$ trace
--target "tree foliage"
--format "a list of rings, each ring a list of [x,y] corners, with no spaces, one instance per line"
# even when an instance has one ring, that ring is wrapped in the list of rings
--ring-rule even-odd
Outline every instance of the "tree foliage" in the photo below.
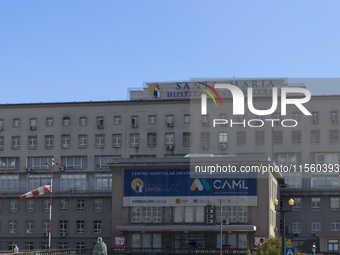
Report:
[[[264,243],[258,246],[256,250],[256,255],[277,255],[281,254],[282,250],[281,240],[280,239],[276,237],[275,238],[271,237],[273,238],[266,239]],[[286,247],[293,247],[292,243],[289,239],[286,243]],[[297,251],[296,251],[295,255],[299,255],[301,254]]]

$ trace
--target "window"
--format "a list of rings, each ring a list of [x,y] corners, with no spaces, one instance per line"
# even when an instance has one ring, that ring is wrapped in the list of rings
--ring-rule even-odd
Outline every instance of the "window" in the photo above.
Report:
[[[122,135],[120,134],[113,134],[112,139],[113,137],[113,145],[112,143],[113,148],[120,148],[122,145]]]
[[[68,210],[68,200],[66,199],[61,199],[59,203],[60,209],[59,208],[60,212],[67,212]]]
[[[0,178],[0,191],[18,191],[19,187],[19,176],[17,175],[1,175]]]
[[[203,115],[201,118],[202,125],[205,126],[209,126],[209,115]]]
[[[202,146],[206,146],[206,148],[207,150],[210,142],[210,133],[208,132],[201,132],[201,144]]]
[[[274,131],[273,134],[273,140],[274,144],[282,144],[283,142],[283,131]]]
[[[312,224],[311,226],[312,232],[322,231],[321,230],[321,221],[319,220],[312,220]]]
[[[37,136],[29,136],[28,139],[28,149],[31,150],[36,150],[37,148]]]
[[[43,236],[48,236],[49,230],[49,220],[43,220],[42,223],[42,232]]]
[[[50,185],[51,177],[50,175],[28,175],[27,178],[27,189],[29,190],[36,189],[38,187],[45,185]]]
[[[52,117],[48,117],[47,119],[46,117],[46,127],[53,127],[54,123],[54,119]]]
[[[104,127],[104,117],[100,116],[101,117],[97,117],[97,128],[99,129],[103,129]]]
[[[255,145],[264,145],[265,141],[265,136],[264,131],[255,131]]]
[[[85,212],[85,199],[77,199],[77,212]]]
[[[68,249],[68,243],[66,242],[59,242],[58,244],[58,248],[61,249]]]
[[[108,165],[108,164],[113,163],[114,160],[117,159],[117,156],[95,156],[95,168],[98,169],[110,169]]]
[[[299,220],[294,220],[292,223],[292,233],[298,234],[301,233],[301,221]]]
[[[4,136],[0,136],[0,150],[3,150],[4,148],[5,141]]]
[[[334,240],[330,239],[329,241],[328,239],[328,252],[339,252],[339,240]]]
[[[9,211],[12,213],[14,213],[18,211],[18,201],[14,199],[11,199],[10,202],[10,206]]]
[[[226,149],[226,146],[228,142],[228,133],[226,132],[220,132],[219,135],[219,144],[222,149]]]
[[[132,248],[139,248],[140,246],[140,234],[132,234]]]
[[[131,116],[131,124],[133,128],[137,128],[138,126],[139,119],[138,116]]]
[[[183,132],[183,146],[186,147],[190,147],[191,145],[191,133],[189,132]]]
[[[165,133],[165,144],[166,146],[170,145],[174,145],[174,133]]]
[[[66,175],[61,175],[61,187],[59,187],[63,190],[68,190],[72,189],[79,190],[85,190],[87,189],[86,180],[86,175],[84,174],[68,174]]]
[[[301,131],[292,131],[292,143],[295,144],[300,144],[301,142]]]
[[[13,170],[18,168],[19,158],[9,157],[0,157],[0,170]]]
[[[340,220],[331,220],[331,231],[340,231]]]
[[[31,118],[30,121],[30,128],[32,131],[37,129],[37,119],[35,118]]]
[[[24,250],[33,250],[34,248],[34,243],[32,242],[25,242],[24,245]]]
[[[25,221],[26,229],[26,234],[33,234],[34,230],[34,224],[33,220],[27,220]]]
[[[200,207],[188,206],[184,207],[178,206],[180,207],[174,207],[174,223],[183,223],[181,222],[190,223],[203,223],[204,221],[204,207]]]
[[[161,223],[162,221],[162,208],[160,207],[132,207],[131,210],[131,223]]]
[[[53,149],[54,145],[54,136],[52,135],[46,135],[45,138],[45,149]]]
[[[321,206],[320,201],[322,199],[318,198],[311,198],[311,210],[314,211],[319,211],[321,210]]]
[[[130,134],[130,147],[133,148],[138,148],[139,146],[139,134],[135,133],[136,134]]]
[[[50,209],[50,200],[48,199],[44,199],[43,202],[43,212],[49,213]]]
[[[156,115],[149,115],[148,121],[149,125],[155,125],[156,123]]]
[[[238,237],[238,248],[243,249],[249,248],[248,247],[248,245],[247,234],[239,234]]]
[[[244,131],[237,131],[237,138],[236,136],[237,140],[237,145],[245,145],[246,143],[246,132]]]
[[[60,220],[59,223],[59,233],[67,233],[68,229],[68,221],[66,220]]]
[[[294,198],[293,201],[294,199],[294,203],[292,207],[292,211],[301,211],[302,205],[301,198]]]
[[[301,116],[300,112],[293,112],[293,119],[297,121],[300,121],[301,117],[299,116]]]
[[[314,144],[319,144],[320,142],[320,131],[318,130],[312,130],[311,133],[311,143]]]
[[[121,125],[121,116],[114,116],[113,119],[113,125],[116,126]]]
[[[99,135],[97,135],[95,136],[96,146],[95,144],[96,148],[104,148],[105,142],[105,135],[103,134]]]
[[[330,114],[330,120],[332,124],[334,124],[338,123],[338,115],[337,111],[331,111]]]
[[[97,174],[94,176],[95,182],[95,190],[111,190],[112,188],[112,174]]]
[[[174,125],[174,115],[166,115],[166,125],[169,127],[173,127]]]
[[[79,120],[79,126],[80,126],[82,127],[87,126],[87,117],[80,117]]]
[[[190,124],[191,122],[191,118],[190,114],[184,114],[184,124]]]
[[[9,223],[9,233],[11,234],[15,234],[17,231],[17,221],[15,220],[10,220]]]
[[[62,138],[61,144],[61,148],[64,149],[69,149],[70,147],[71,140],[71,136],[69,135],[62,135],[61,140]]]
[[[85,221],[83,220],[77,220],[76,223],[76,233],[79,234],[84,234],[85,232]]]
[[[329,139],[330,143],[334,144],[338,144],[339,143],[339,139],[338,130],[330,130],[330,134],[329,132],[330,136],[329,136],[330,138]]]
[[[81,149],[87,148],[88,140],[87,135],[79,135],[78,138],[78,148]]]
[[[87,157],[85,156],[64,156],[62,157],[61,158],[61,163],[60,165],[66,169],[86,169],[87,167]]]
[[[62,126],[65,127],[69,127],[70,125],[70,117],[64,117],[63,119]]]
[[[197,248],[199,249],[204,247],[204,238],[205,234],[204,233],[200,233],[186,234],[182,233],[184,234],[175,234],[174,237],[174,247],[175,249],[182,248],[188,249],[193,248]]]
[[[34,200],[31,199],[27,199],[26,202],[26,212],[29,213],[34,212]]]
[[[20,148],[20,136],[12,136],[12,150],[19,150]]]
[[[340,200],[339,197],[332,197],[334,198],[330,198],[330,210],[333,211],[338,211],[340,210],[339,201]]]
[[[50,169],[50,164],[52,161],[52,157],[28,157],[27,160],[27,169],[36,170],[46,170]]]
[[[324,164],[322,163],[331,164],[338,164],[339,162],[339,154],[337,153],[311,153],[311,163],[314,164]]]
[[[315,124],[319,124],[319,112],[312,112],[312,123]]]
[[[147,136],[147,143],[148,147],[156,147],[157,143],[157,133],[148,133]]]
[[[0,119],[0,131],[3,131],[4,129],[4,120],[2,119]]]
[[[103,200],[101,199],[95,199],[94,202],[94,212],[102,212],[103,208]]]
[[[19,118],[15,118],[14,120],[13,118],[13,128],[19,128],[20,126],[20,119]]]
[[[102,221],[98,220],[95,220],[93,223],[93,232],[96,234],[101,234],[102,232]]]
[[[85,249],[85,243],[83,242],[76,242],[76,249],[80,250]]]

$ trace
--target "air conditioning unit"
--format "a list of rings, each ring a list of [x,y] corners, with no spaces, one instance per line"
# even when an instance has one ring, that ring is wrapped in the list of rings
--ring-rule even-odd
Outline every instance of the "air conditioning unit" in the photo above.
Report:
[[[29,128],[33,131],[36,130],[37,127],[36,126],[32,126]]]
[[[134,128],[138,128],[138,124],[136,123],[132,123],[132,127]]]
[[[0,131],[3,131],[4,129],[4,127],[0,127]]]
[[[60,232],[60,237],[66,237],[66,232]]]
[[[209,214],[213,214],[214,212],[214,210],[212,209],[208,209],[207,212]]]
[[[172,122],[167,122],[167,126],[170,127],[174,127],[174,123]]]
[[[318,119],[314,119],[313,122],[313,124],[319,124],[319,120]]]
[[[220,144],[220,149],[225,150],[227,149],[227,144]]]
[[[331,124],[337,124],[337,120],[335,119],[334,118],[331,122],[333,123]]]
[[[229,218],[225,219],[223,219],[222,222],[223,225],[229,225]]]
[[[166,145],[166,150],[173,150],[174,149],[174,145]]]
[[[47,232],[43,232],[42,235],[44,237],[48,237],[49,235],[49,233]]]
[[[205,120],[202,122],[203,126],[209,126],[209,122],[206,120]]]
[[[205,144],[206,145],[202,145],[202,150],[208,150],[209,149],[209,145]]]
[[[213,224],[214,223],[213,219],[207,219],[206,223],[207,221],[207,224]]]
[[[104,127],[104,125],[102,124],[98,124],[97,127],[99,129],[103,129]]]

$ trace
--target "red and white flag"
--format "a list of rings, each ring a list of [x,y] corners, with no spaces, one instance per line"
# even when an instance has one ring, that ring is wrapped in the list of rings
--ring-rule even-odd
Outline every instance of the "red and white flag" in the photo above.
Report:
[[[43,186],[42,186],[38,188],[21,195],[20,194],[20,199],[28,198],[37,196],[42,195],[46,193],[51,192],[50,187],[50,185],[45,185]]]

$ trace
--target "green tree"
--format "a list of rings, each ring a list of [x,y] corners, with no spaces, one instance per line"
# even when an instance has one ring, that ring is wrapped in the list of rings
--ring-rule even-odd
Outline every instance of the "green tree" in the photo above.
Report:
[[[247,249],[245,255],[251,255],[251,253],[249,249]]]
[[[266,239],[264,243],[258,246],[256,250],[256,255],[277,255],[281,254],[282,250],[281,240],[280,239],[276,237],[275,238],[271,237],[273,238]],[[292,243],[289,239],[286,243],[286,247],[293,247]],[[301,254],[297,251],[296,251],[295,255],[299,255]]]

